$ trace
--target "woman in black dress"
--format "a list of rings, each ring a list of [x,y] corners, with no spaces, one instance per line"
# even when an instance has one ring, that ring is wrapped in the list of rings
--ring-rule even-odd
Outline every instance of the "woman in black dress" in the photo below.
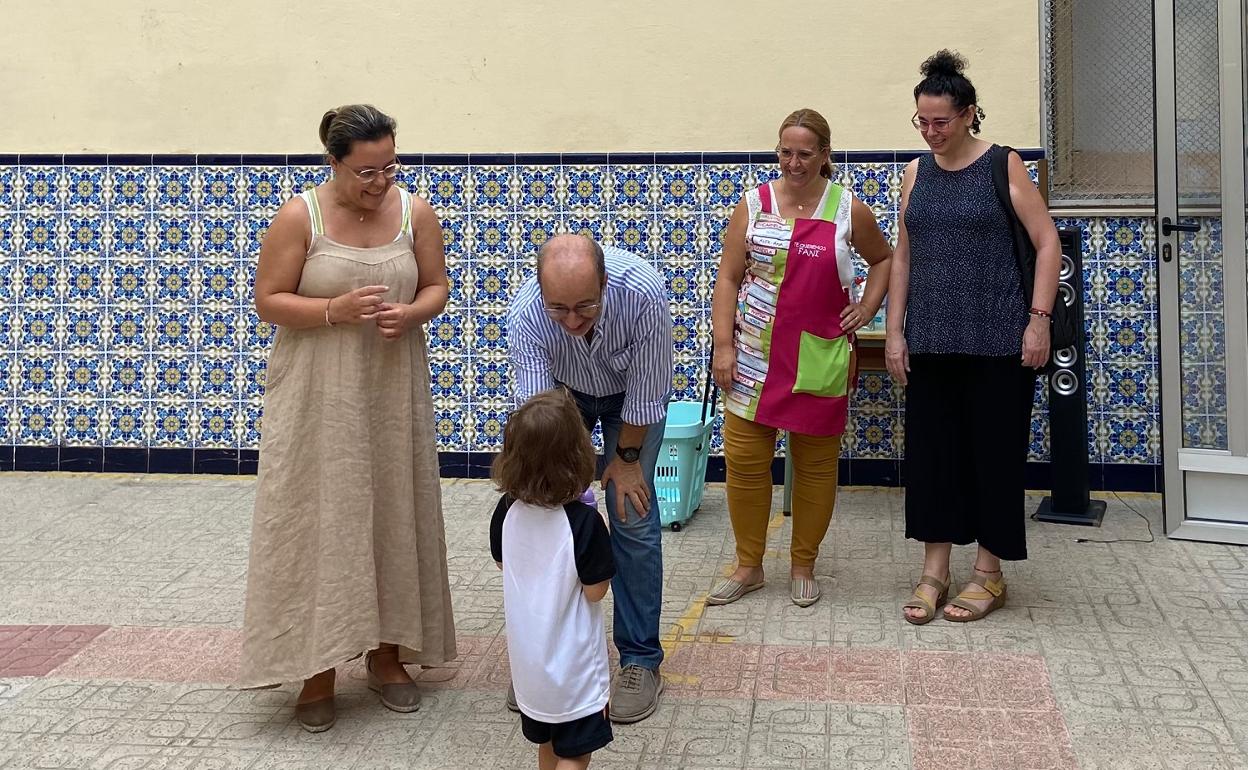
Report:
[[[1005,604],[1006,589],[1000,561],[1025,559],[1024,473],[1036,376],[1049,358],[1051,312],[1056,295],[1061,251],[1055,226],[1019,155],[1008,157],[1010,200],[1037,251],[1034,292],[1025,298],[1008,217],[995,192],[992,175],[993,144],[977,138],[983,114],[961,56],[943,49],[922,64],[923,80],[915,87],[916,112],[912,120],[933,152],[910,162],[904,174],[898,242],[891,269],[885,362],[892,377],[906,388],[905,441],[906,536],[926,543],[924,569],[903,615],[910,624],[930,623],[942,604],[945,619],[960,622],[978,620]],[[951,545],[979,543],[972,575],[957,598],[947,604]]]

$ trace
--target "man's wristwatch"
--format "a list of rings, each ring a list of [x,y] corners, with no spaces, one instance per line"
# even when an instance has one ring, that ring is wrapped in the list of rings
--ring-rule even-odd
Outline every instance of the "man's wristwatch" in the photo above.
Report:
[[[617,455],[624,463],[637,463],[640,457],[640,448],[636,447],[624,447],[617,445],[616,450]]]

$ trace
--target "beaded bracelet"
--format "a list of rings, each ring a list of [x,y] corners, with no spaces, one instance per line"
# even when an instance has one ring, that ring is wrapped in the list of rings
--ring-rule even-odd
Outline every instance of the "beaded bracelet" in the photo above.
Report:
[[[1029,309],[1029,314],[1043,317],[1047,318],[1051,318],[1051,313],[1034,307]]]

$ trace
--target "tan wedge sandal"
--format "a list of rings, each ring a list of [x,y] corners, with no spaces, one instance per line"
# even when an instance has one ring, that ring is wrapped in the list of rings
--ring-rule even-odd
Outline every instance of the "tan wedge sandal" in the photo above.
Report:
[[[990,579],[987,574],[977,568],[966,586],[958,596],[948,604],[961,609],[971,614],[961,617],[944,613],[945,619],[952,622],[973,622],[983,618],[1005,605],[1007,598],[1007,589],[1003,574],[997,579]],[[970,602],[980,602],[985,600],[991,600],[987,606],[978,607]],[[971,585],[978,586],[984,590],[971,589]]]
[[[951,577],[947,577],[943,583],[931,575],[922,575],[917,583],[911,599],[903,607],[903,618],[908,622],[915,625],[923,625],[930,622],[935,618],[937,607],[943,606],[947,600]],[[918,589],[919,585],[926,585],[937,589],[938,595],[935,603],[931,602],[920,593]],[[908,608],[924,610],[927,614],[921,617],[912,617],[904,612]]]

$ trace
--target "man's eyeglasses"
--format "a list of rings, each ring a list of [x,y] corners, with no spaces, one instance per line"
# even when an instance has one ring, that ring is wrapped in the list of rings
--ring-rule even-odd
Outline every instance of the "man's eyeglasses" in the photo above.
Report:
[[[361,183],[368,184],[374,181],[380,177],[384,177],[387,180],[394,180],[402,167],[402,163],[397,160],[381,169],[367,168],[358,170],[351,167],[344,163],[340,163],[341,166],[352,172]]]
[[[570,313],[574,313],[582,318],[591,319],[595,317],[600,311],[602,307],[602,302],[587,302],[580,303],[571,308],[560,306],[544,306],[543,310],[549,317],[555,320],[560,320],[566,317]]]
[[[965,110],[959,110],[953,117],[935,119],[930,121],[924,118],[919,117],[917,111],[911,120],[912,125],[921,132],[933,129],[939,132],[943,132],[952,124],[959,119]]]

